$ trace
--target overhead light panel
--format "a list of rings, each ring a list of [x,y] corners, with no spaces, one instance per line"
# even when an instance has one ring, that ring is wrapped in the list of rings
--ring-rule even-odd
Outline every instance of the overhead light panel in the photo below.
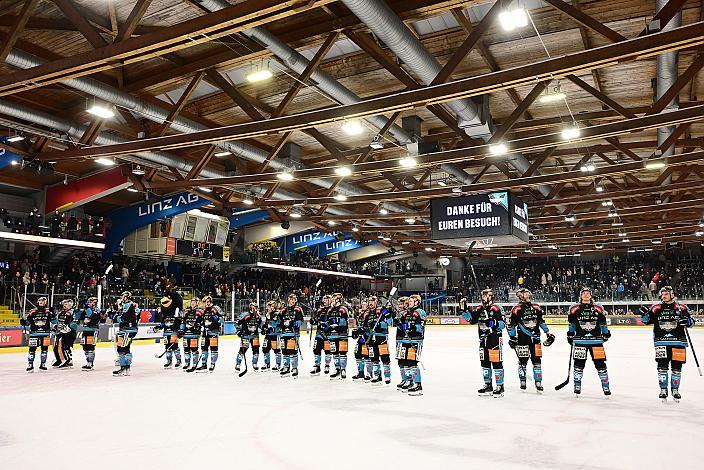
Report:
[[[490,145],[489,150],[492,155],[497,156],[502,155],[508,152],[508,146],[504,143],[497,143],[497,144]]]
[[[703,235],[704,235],[704,231],[697,231],[696,230],[695,235],[699,237]]]
[[[348,197],[344,194],[339,193],[334,196],[334,198],[335,200],[340,201],[347,201]]]
[[[380,214],[382,215],[386,215],[390,212],[387,209],[383,208],[382,207],[379,211]]]
[[[409,155],[409,156],[404,157],[399,160],[399,163],[402,167],[409,168],[415,167],[417,165],[417,161],[415,157]]]
[[[372,141],[369,146],[373,149],[378,150],[383,149],[384,146],[382,140],[381,142],[381,137],[378,133],[377,135],[375,135]]]
[[[576,221],[576,217],[573,215],[569,216],[567,216],[564,218],[565,222],[574,222]]]
[[[332,227],[337,225],[337,223],[338,222],[331,220],[327,222],[327,225]]]
[[[512,31],[518,28],[527,26],[528,22],[528,15],[526,11],[522,8],[517,8],[510,10],[505,10],[499,14],[499,21],[502,27],[506,31]]]
[[[577,138],[581,135],[581,131],[579,127],[575,122],[573,125],[562,129],[561,134],[562,139],[569,140]]]
[[[103,157],[99,158],[98,158],[94,161],[97,163],[106,166],[113,166],[116,164],[114,160],[110,158],[106,158]]]
[[[136,165],[132,170],[132,174],[140,176],[146,174],[146,172],[140,165]]]
[[[382,239],[385,241],[390,241],[391,239],[391,237],[387,234],[388,235],[384,235]]]
[[[603,201],[601,204],[602,206],[609,207],[613,205],[613,202],[610,200],[606,201]]]
[[[601,185],[597,186],[596,187],[596,192],[600,193],[604,191],[604,190],[603,186],[599,186]]]
[[[409,224],[413,224],[415,223],[415,219],[413,218],[408,218],[404,219],[405,222]]]
[[[657,169],[661,169],[666,167],[666,163],[664,161],[660,160],[661,161],[650,161],[646,162],[645,167],[647,169],[653,170]]]
[[[295,218],[301,218],[302,216],[302,214],[296,211],[292,211],[290,214],[290,217]]]
[[[351,167],[344,166],[335,168],[334,172],[339,176],[344,177],[350,176],[352,173]]]
[[[24,136],[20,135],[17,134],[9,137],[5,140],[8,142],[18,142],[24,140]]]
[[[435,251],[435,249],[431,247],[426,247],[425,250],[427,252],[431,252]]]
[[[651,240],[651,243],[655,245],[659,245],[662,244],[662,240],[660,239],[655,239]]]
[[[358,135],[364,132],[364,128],[360,121],[355,119],[344,121],[340,128],[348,135]]]
[[[221,151],[223,152],[218,152],[213,155],[216,157],[223,157],[233,154],[229,151]]]
[[[252,197],[248,196],[246,196],[242,201],[243,204],[248,205],[253,205],[254,203],[254,201]]]
[[[255,83],[265,81],[270,79],[273,77],[273,73],[270,68],[268,63],[261,62],[260,64],[252,64],[251,68],[249,72],[246,76],[246,80],[251,83]]]
[[[354,226],[352,229],[353,232],[359,232],[360,229],[358,228],[360,227]]]
[[[212,189],[208,187],[200,186],[199,185],[198,189],[204,192],[208,193],[212,192]]]
[[[277,178],[283,181],[292,181],[294,178],[293,173],[289,171],[284,171],[277,174]]]
[[[623,222],[618,221],[614,221],[611,225],[614,227],[619,227],[624,225]]]
[[[94,103],[93,105],[89,107],[86,111],[91,114],[106,120],[115,116],[115,114],[112,108],[98,103]]]
[[[441,180],[440,180],[437,182],[438,186],[445,187],[447,186],[447,183],[445,181]]]
[[[127,187],[127,191],[135,193],[139,191],[133,187],[129,187],[128,189]]]
[[[614,210],[610,210],[608,215],[610,216],[608,217],[618,217],[618,213]]]

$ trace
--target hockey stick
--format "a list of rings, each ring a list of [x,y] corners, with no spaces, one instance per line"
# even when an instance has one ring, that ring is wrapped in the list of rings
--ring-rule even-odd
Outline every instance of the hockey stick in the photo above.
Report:
[[[694,357],[696,365],[697,368],[700,376],[702,376],[702,372],[700,366],[696,353],[694,346],[692,342],[691,337],[689,331],[685,328],[686,335]]]
[[[570,377],[572,364],[572,358],[574,350],[574,343],[573,345],[572,343],[569,357],[569,361],[567,378],[564,382],[554,387],[556,391],[561,389],[568,385],[570,381]]]
[[[178,338],[177,341],[174,343],[170,343],[168,346],[161,354],[155,355],[156,358],[161,358],[169,352],[175,350],[174,345],[178,346]]]
[[[246,356],[246,352],[243,354],[242,354],[244,365],[244,370],[239,373],[238,376],[239,377],[243,377],[248,371],[248,364]]]

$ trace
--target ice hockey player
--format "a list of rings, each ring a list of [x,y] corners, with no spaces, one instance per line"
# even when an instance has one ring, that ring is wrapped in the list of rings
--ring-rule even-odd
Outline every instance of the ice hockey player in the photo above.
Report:
[[[281,326],[280,345],[283,355],[283,367],[279,373],[283,377],[290,375],[294,377],[298,377],[298,355],[300,330],[303,320],[303,311],[297,304],[297,296],[291,292],[287,299],[287,305],[280,310],[279,317]]]
[[[367,342],[369,334],[365,327],[365,322],[366,318],[369,313],[368,303],[367,299],[361,299],[360,306],[355,317],[355,327],[352,331],[352,337],[356,340],[354,354],[357,367],[357,374],[353,376],[353,380],[360,380],[371,381],[372,370],[372,366],[369,360],[369,352]]]
[[[218,349],[219,337],[224,320],[221,310],[218,306],[214,305],[211,296],[206,296],[202,299],[204,306],[202,315],[203,327],[203,334],[201,340],[201,356],[202,362],[200,366],[195,369],[199,372],[213,372],[218,358]],[[210,366],[208,369],[208,359],[210,355]]]
[[[642,310],[641,320],[647,325],[653,325],[653,332],[655,352],[660,390],[659,399],[666,400],[668,396],[668,374],[671,367],[671,375],[670,386],[673,398],[676,402],[682,398],[679,389],[681,382],[681,374],[682,366],[686,361],[686,348],[689,346],[686,329],[694,326],[694,322],[686,305],[676,302],[675,290],[670,286],[665,286],[659,291],[661,302]]]
[[[574,371],[573,376],[575,396],[580,396],[583,373],[587,358],[587,353],[589,353],[598,372],[604,394],[607,398],[611,394],[607,369],[604,342],[610,338],[611,334],[607,326],[603,308],[594,302],[591,289],[584,286],[580,291],[580,302],[570,308],[568,316],[568,328],[567,337],[569,344],[573,346]]]
[[[82,366],[82,371],[92,371],[94,367],[95,351],[95,346],[97,342],[97,337],[100,320],[100,313],[97,307],[97,297],[90,297],[86,302],[85,308],[79,309],[77,316],[77,321],[82,325],[82,332],[81,343],[86,359],[86,365]]]
[[[481,304],[469,313],[464,313],[463,317],[472,324],[478,324],[479,344],[479,355],[485,386],[477,391],[480,396],[504,397],[504,373],[502,351],[502,332],[505,326],[504,313],[502,308],[494,302],[494,293],[492,289],[488,288],[481,291]],[[492,368],[496,386],[495,390],[492,385]]]
[[[262,371],[270,369],[277,371],[280,369],[282,360],[279,339],[281,332],[281,325],[277,307],[275,301],[267,301],[265,308],[265,315],[262,321],[262,332],[263,336],[262,351],[264,355],[264,365],[261,369]],[[270,353],[272,349],[275,357],[275,365],[271,367],[271,362]]]
[[[316,331],[313,349],[314,359],[314,366],[310,373],[312,375],[319,375],[321,370],[322,355],[323,351],[325,355],[325,360],[324,373],[329,375],[329,368],[331,360],[330,343],[324,331],[327,327],[328,313],[330,307],[331,295],[324,295],[322,298],[322,304],[316,311],[312,317],[310,323],[310,327],[316,326]]]
[[[341,293],[333,293],[331,300],[331,307],[328,314],[328,325],[327,332],[330,343],[330,349],[336,369],[334,373],[330,375],[330,379],[346,379],[346,374],[349,332],[348,330],[349,322],[349,314],[347,309],[343,304],[343,297]]]
[[[191,298],[189,308],[185,309],[182,321],[180,327],[180,334],[183,338],[184,354],[184,363],[183,370],[187,372],[194,372],[199,362],[199,343],[201,332],[203,325],[202,312],[199,306],[200,300],[196,297]]]
[[[131,344],[138,331],[138,322],[135,305],[133,301],[131,292],[125,290],[121,297],[122,305],[117,317],[116,321],[119,325],[119,330],[116,339],[120,368],[112,372],[114,376],[129,376],[132,361]]]
[[[174,355],[176,359],[174,367],[179,369],[181,365],[181,354],[179,344],[179,334],[182,320],[181,313],[176,300],[170,292],[166,292],[160,300],[160,305],[157,318],[158,328],[162,330],[162,336],[165,349],[166,361],[164,368],[171,368]]]
[[[28,341],[29,345],[28,364],[26,371],[30,373],[34,371],[34,362],[36,349],[40,347],[40,362],[39,371],[47,371],[46,362],[48,353],[48,349],[51,344],[51,332],[52,324],[56,321],[54,313],[48,305],[48,301],[47,297],[40,297],[37,301],[37,307],[31,309],[25,318],[22,318],[20,322],[23,329],[28,330]]]
[[[241,314],[238,321],[237,328],[237,333],[241,340],[241,345],[236,360],[236,365],[235,370],[240,371],[242,360],[246,360],[245,355],[251,345],[252,351],[252,365],[254,370],[258,370],[258,365],[260,342],[259,338],[260,328],[262,324],[262,319],[256,302],[250,302],[248,311]]]
[[[369,314],[367,315],[365,323],[369,332],[369,358],[372,364],[372,384],[381,385],[382,379],[382,364],[383,366],[383,380],[386,384],[390,384],[391,380],[390,362],[388,338],[389,328],[393,323],[393,315],[386,307],[378,306],[378,300],[376,296],[373,296],[368,299]]]
[[[77,333],[77,325],[75,321],[73,309],[73,300],[69,299],[64,299],[61,303],[62,307],[61,311],[57,315],[57,322],[55,326],[56,331],[54,349],[55,361],[51,366],[64,369],[73,367],[72,358],[72,349]]]
[[[536,390],[541,393],[544,389],[542,383],[542,371],[541,360],[542,356],[541,337],[541,329],[547,336],[544,346],[549,346],[555,341],[555,336],[549,332],[549,329],[543,318],[543,312],[540,306],[532,302],[532,293],[527,288],[519,288],[516,293],[519,303],[512,310],[508,325],[509,337],[509,346],[516,351],[519,362],[518,370],[521,390],[526,390],[527,363],[530,358],[533,366],[533,374]]]
[[[418,294],[409,296],[398,320],[397,337],[401,337],[397,342],[397,352],[396,356],[401,372],[402,382],[396,387],[401,391],[412,396],[419,396],[423,395],[420,370],[417,365],[421,359],[425,330],[426,313],[420,306],[421,298]]]

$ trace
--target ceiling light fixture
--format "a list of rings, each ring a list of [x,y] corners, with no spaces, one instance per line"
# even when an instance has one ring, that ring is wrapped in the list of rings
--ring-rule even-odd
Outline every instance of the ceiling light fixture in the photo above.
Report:
[[[214,154],[215,157],[224,157],[232,154],[231,153],[230,151],[223,151]]]
[[[334,171],[338,176],[345,177],[352,175],[352,171],[350,167],[344,166],[340,167],[336,167]]]
[[[113,166],[116,164],[114,160],[113,159],[101,157],[102,158],[98,158],[94,161],[97,163],[106,166]]]
[[[208,193],[212,192],[212,189],[208,187],[200,186],[197,188],[201,191]]]
[[[128,189],[127,187],[127,191],[135,193],[139,191],[133,187],[129,187]]]
[[[577,138],[581,135],[581,131],[576,122],[574,122],[571,126],[563,128],[561,132],[561,137],[565,140],[569,140]]]
[[[11,143],[18,142],[24,140],[24,136],[17,134],[7,138],[6,141]]]
[[[245,196],[245,197],[242,201],[243,204],[248,205],[253,205],[255,201],[254,201],[252,197],[248,196]]]
[[[358,228],[360,227],[354,226],[352,229],[353,232],[359,232],[360,229]]]
[[[667,166],[665,162],[663,161],[649,161],[645,163],[645,168],[650,170],[661,169],[666,167]]]
[[[302,216],[302,214],[296,211],[293,211],[290,213],[290,217],[293,218],[301,218]]]
[[[403,167],[408,168],[414,167],[417,165],[417,161],[415,157],[409,155],[409,156],[404,157],[399,160],[399,164]]]
[[[526,11],[522,8],[517,8],[512,10],[505,10],[499,14],[499,21],[502,27],[506,31],[512,31],[518,28],[527,26],[528,22],[528,16]]]
[[[346,195],[341,193],[339,193],[334,196],[334,198],[335,200],[340,201],[347,201],[347,199],[348,199]]]
[[[355,119],[344,121],[340,128],[348,135],[357,135],[361,134],[364,130],[364,128],[360,121]]]
[[[618,213],[614,210],[610,210],[608,216],[611,217],[618,217]]]
[[[283,181],[291,181],[295,178],[294,177],[293,173],[289,171],[283,171],[277,174],[277,178]]]
[[[251,83],[261,82],[269,79],[273,77],[273,73],[269,66],[269,62],[265,63],[263,61],[258,64],[251,64],[249,73],[246,76],[246,80]]]
[[[332,227],[337,225],[337,223],[338,222],[331,220],[327,222],[327,225]]]
[[[136,165],[132,170],[132,174],[141,176],[146,174],[146,172],[140,165]]]
[[[381,142],[381,137],[379,134],[375,135],[370,143],[370,148],[377,150],[383,149],[384,146],[382,140]]]
[[[624,225],[623,222],[619,221],[614,221],[611,225],[614,227],[620,227]]]
[[[603,206],[608,207],[613,205],[613,202],[610,200],[606,201],[604,201],[600,204]]]
[[[380,214],[382,215],[386,215],[390,212],[387,209],[383,208],[382,207],[379,211]]]
[[[596,192],[600,193],[604,191],[604,190],[603,186],[596,186]]]
[[[447,186],[447,183],[445,181],[441,180],[440,180],[437,182],[438,186],[445,187]]]
[[[502,155],[508,152],[508,146],[504,143],[498,143],[489,146],[489,151],[492,155],[497,156]]]
[[[566,216],[564,219],[565,222],[574,222],[576,221],[576,217],[573,215],[569,216]]]
[[[408,218],[404,219],[405,222],[409,224],[413,224],[415,223],[415,219],[413,218]]]

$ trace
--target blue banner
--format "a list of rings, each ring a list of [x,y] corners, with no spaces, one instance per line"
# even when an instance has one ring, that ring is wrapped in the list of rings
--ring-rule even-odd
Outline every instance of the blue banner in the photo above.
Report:
[[[253,223],[258,222],[271,218],[267,211],[263,210],[244,210],[234,214],[229,218],[230,224],[230,229],[233,230]]]
[[[306,247],[312,247],[322,243],[334,241],[336,240],[335,233],[329,233],[317,231],[309,231],[284,237],[278,240],[282,250],[284,253],[289,254]]]
[[[130,232],[160,220],[167,219],[188,211],[205,206],[210,201],[196,194],[187,192],[184,192],[144,202],[139,204],[118,209],[108,214],[108,218],[112,220],[112,225],[106,236],[104,258],[111,259],[121,242]]]
[[[331,255],[344,252],[364,246],[362,243],[355,239],[351,238],[344,238],[346,239],[329,241],[322,244],[317,245],[314,250],[315,254],[320,258],[324,258]],[[378,243],[376,240],[369,245]]]

